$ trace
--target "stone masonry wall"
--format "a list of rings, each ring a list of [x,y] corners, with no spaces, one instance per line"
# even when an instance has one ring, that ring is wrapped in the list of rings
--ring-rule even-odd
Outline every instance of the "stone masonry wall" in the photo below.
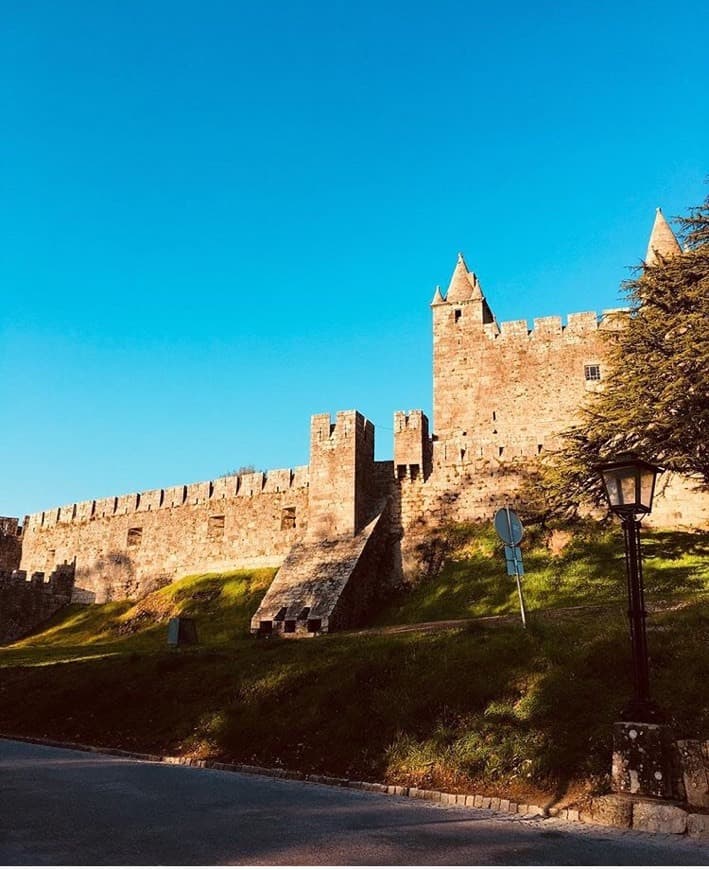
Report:
[[[308,537],[313,540],[352,536],[370,520],[374,496],[374,425],[356,411],[337,412],[335,424],[327,413],[312,416],[309,473],[310,482],[309,503],[309,526]]]
[[[537,318],[531,331],[526,321],[483,324],[476,304],[441,302],[433,306],[434,356],[434,465],[463,465],[481,458],[501,460],[535,456],[558,445],[558,434],[576,419],[578,411],[588,392],[600,389],[604,375],[607,340],[615,334],[623,318],[616,312],[606,312],[600,321],[593,312],[569,315],[565,326],[560,317]]]
[[[280,564],[294,542],[302,538],[307,527],[308,504],[307,467],[221,478],[211,481],[74,504],[30,516],[26,524],[21,567],[28,572],[49,571],[59,562],[76,560],[76,583],[73,600],[90,602],[139,597],[154,589],[190,573]]]
[[[0,517],[0,571],[10,572],[19,569],[20,565],[22,548],[22,531],[16,518],[4,517]]]
[[[25,573],[20,571],[0,571],[0,644],[12,643],[35,629],[69,603],[71,599],[74,574],[72,565],[61,565],[53,572],[48,582],[44,583],[44,574],[40,572],[33,574],[29,580]]]

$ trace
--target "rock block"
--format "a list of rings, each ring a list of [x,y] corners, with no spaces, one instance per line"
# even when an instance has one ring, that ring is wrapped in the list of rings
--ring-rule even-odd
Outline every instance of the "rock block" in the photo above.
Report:
[[[613,736],[612,783],[614,792],[660,798],[672,798],[672,772],[671,768],[672,746],[671,734],[666,726],[651,723],[631,722],[614,722]]]
[[[680,764],[687,803],[696,807],[709,807],[709,778],[702,749],[702,742],[695,740],[679,740],[677,744],[680,760]]]
[[[591,815],[593,822],[606,825],[623,828],[630,828],[633,820],[633,803],[631,799],[618,795],[606,795],[593,799],[592,804]]]
[[[687,834],[702,841],[709,843],[709,815],[703,814],[687,814]]]
[[[679,807],[667,803],[636,801],[633,806],[632,827],[635,829],[658,833],[683,834],[687,829],[687,812]]]

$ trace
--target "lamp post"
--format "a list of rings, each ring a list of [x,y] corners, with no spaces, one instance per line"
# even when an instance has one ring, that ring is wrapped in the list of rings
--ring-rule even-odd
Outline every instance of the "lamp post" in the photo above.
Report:
[[[614,460],[599,464],[597,468],[601,475],[611,511],[620,517],[624,536],[628,600],[634,683],[634,696],[623,714],[628,718],[640,721],[654,721],[658,713],[650,698],[648,659],[640,534],[641,517],[651,512],[657,474],[662,471],[660,467],[639,458],[636,454],[627,453]]]
[[[611,511],[620,517],[624,535],[629,617],[633,668],[634,697],[622,712],[622,721],[615,723],[612,779],[615,791],[669,798],[673,790],[669,755],[670,732],[662,723],[662,714],[652,701],[650,694],[640,533],[641,517],[651,512],[657,474],[662,471],[660,467],[639,458],[636,454],[628,453],[595,466],[601,475]]]

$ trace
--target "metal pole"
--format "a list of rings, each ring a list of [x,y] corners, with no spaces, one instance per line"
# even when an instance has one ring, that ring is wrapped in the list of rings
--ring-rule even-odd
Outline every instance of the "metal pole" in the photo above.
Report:
[[[515,569],[516,582],[520,605],[522,623],[525,630],[527,626],[525,606],[519,573],[517,569],[517,564],[515,559]]]
[[[633,515],[621,518],[625,542],[626,569],[629,605],[628,615],[629,617],[634,679],[634,706],[640,712],[648,709],[650,703],[648,654],[647,645],[642,567],[640,543],[640,522]]]

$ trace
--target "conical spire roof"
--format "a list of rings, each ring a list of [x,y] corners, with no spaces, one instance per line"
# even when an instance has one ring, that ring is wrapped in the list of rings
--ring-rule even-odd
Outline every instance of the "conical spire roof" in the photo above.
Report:
[[[432,307],[434,305],[443,304],[445,300],[444,299],[441,293],[441,289],[439,285],[436,285],[434,296],[431,303]]]
[[[651,234],[645,259],[645,263],[650,266],[657,265],[659,261],[659,257],[665,258],[669,258],[681,253],[681,249],[673,231],[664,216],[659,206],[656,211],[656,215]]]
[[[458,253],[456,265],[452,275],[446,296],[446,302],[462,302],[484,298],[477,278],[473,273],[469,272],[462,253]]]

